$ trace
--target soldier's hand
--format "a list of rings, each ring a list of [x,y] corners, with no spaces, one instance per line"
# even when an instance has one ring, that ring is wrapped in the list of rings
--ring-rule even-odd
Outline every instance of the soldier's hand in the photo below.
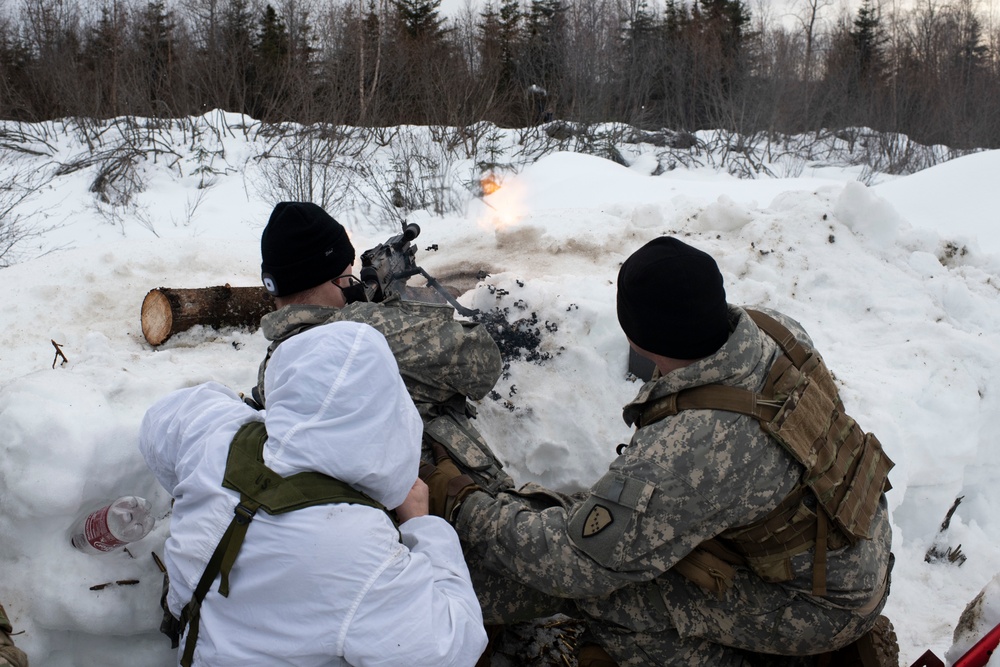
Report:
[[[444,448],[435,443],[432,448],[436,464],[423,463],[420,468],[419,476],[427,485],[428,489],[430,514],[436,515],[451,521],[455,510],[462,500],[472,492],[479,489],[470,476],[461,472],[449,456]]]
[[[419,477],[414,483],[403,502],[399,507],[395,508],[395,514],[400,524],[412,518],[420,516],[424,516],[429,513],[428,492],[428,487]]]

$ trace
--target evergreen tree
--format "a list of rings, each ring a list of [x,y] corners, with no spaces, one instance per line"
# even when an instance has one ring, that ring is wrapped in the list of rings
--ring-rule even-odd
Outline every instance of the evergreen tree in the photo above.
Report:
[[[254,56],[251,79],[251,115],[263,121],[274,121],[290,119],[286,117],[291,88],[289,59],[290,53],[290,39],[284,22],[278,15],[271,4],[267,5],[261,18],[252,48]]]
[[[621,41],[622,55],[615,76],[622,84],[624,94],[615,101],[625,121],[637,124],[643,124],[646,116],[652,114],[651,101],[657,82],[655,71],[655,55],[660,27],[646,0],[636,0],[629,9],[621,18]]]
[[[254,39],[253,34],[253,17],[250,6],[249,0],[227,0],[222,12],[220,26],[222,51],[238,62],[248,62],[252,53]]]
[[[959,16],[958,27],[958,47],[954,57],[957,66],[965,82],[977,73],[983,72],[988,64],[989,60],[989,49],[983,42],[983,33],[982,24],[979,18],[967,8],[963,8]]]
[[[699,0],[700,16],[707,30],[713,31],[722,44],[724,57],[730,60],[739,59],[751,20],[750,12],[741,0]]]
[[[394,4],[406,34],[410,39],[423,42],[434,42],[440,40],[444,34],[443,25],[444,21],[439,15],[441,0],[424,1],[420,0],[395,0]]]
[[[691,128],[714,127],[733,129],[743,129],[741,105],[745,100],[743,94],[746,90],[744,84],[750,71],[748,50],[745,46],[749,36],[747,30],[751,19],[746,6],[739,0],[699,0],[692,6],[689,26],[683,35],[682,43],[685,50],[680,60],[690,67],[689,72],[682,74],[685,85],[679,92],[686,108],[685,117]]]
[[[310,74],[316,50],[313,45],[313,35],[311,29],[311,20],[307,8],[299,11],[293,11],[286,26],[289,42],[289,58],[290,64],[303,74]]]
[[[371,102],[379,92],[380,79],[382,74],[381,57],[381,50],[383,35],[383,21],[378,12],[375,0],[369,0],[368,10],[365,14],[361,25],[359,50],[360,58],[358,70],[359,83],[358,90],[360,101],[360,119],[365,120]]]
[[[103,117],[120,115],[123,111],[119,108],[118,91],[123,73],[126,42],[124,12],[118,2],[102,5],[100,17],[85,42],[82,54],[81,63],[85,72],[89,73],[88,84],[93,96],[87,110],[92,116]]]
[[[220,62],[217,66],[224,78],[219,84],[224,88],[219,94],[226,109],[233,111],[249,112],[254,60],[253,45],[254,41],[253,20],[248,0],[228,0],[223,8],[220,24]]]
[[[146,87],[148,99],[152,106],[153,116],[165,112],[172,115],[170,95],[170,72],[172,56],[172,32],[174,28],[171,14],[167,11],[163,0],[154,0],[148,2],[140,17],[138,28],[138,37],[139,59],[146,74]]]
[[[498,36],[501,42],[501,59],[506,78],[512,81],[515,77],[516,61],[516,54],[522,41],[520,32],[523,17],[518,0],[502,0],[499,9],[499,15]]]
[[[498,11],[492,3],[487,3],[480,15],[477,25],[478,70],[474,75],[482,89],[490,110],[490,119],[502,125],[517,123],[522,117],[522,91],[517,72],[517,57],[521,47],[520,25],[522,17],[517,0],[502,0]]]
[[[19,35],[0,19],[0,117],[20,120],[28,118],[29,104],[24,92],[29,82],[30,51]]]
[[[521,40],[519,32],[522,17],[517,0],[503,0],[497,12],[491,3],[487,3],[480,16],[477,41],[482,69],[498,79],[501,86],[510,86],[515,80],[516,56]]]
[[[272,6],[268,3],[263,16],[254,46],[254,50],[258,66],[271,71],[277,71],[284,68],[287,62],[290,51],[290,43],[289,36],[284,23]]]
[[[499,78],[499,73],[505,48],[500,32],[500,17],[491,2],[487,2],[480,15],[477,25],[477,43],[479,71],[480,76],[491,76]]]
[[[667,0],[665,7],[662,25],[663,30],[667,37],[676,37],[686,30],[690,24],[691,20],[691,16],[686,5],[679,0]]]
[[[881,78],[883,67],[882,56],[881,52],[885,39],[877,9],[873,4],[873,0],[864,0],[858,11],[853,23],[853,28],[849,34],[854,48],[856,67],[856,74],[860,83],[873,83]]]
[[[537,85],[546,88],[552,88],[557,84],[562,72],[567,38],[565,16],[566,8],[562,0],[532,0],[525,19],[526,27],[526,42],[520,69],[524,74],[524,84],[529,85]]]
[[[634,4],[634,11],[622,15],[622,38],[629,51],[635,52],[649,46],[658,28],[656,18],[647,1],[648,0],[638,0]]]

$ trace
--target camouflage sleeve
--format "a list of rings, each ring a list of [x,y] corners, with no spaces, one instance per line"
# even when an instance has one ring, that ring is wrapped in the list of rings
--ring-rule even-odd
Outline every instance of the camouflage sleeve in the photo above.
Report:
[[[370,325],[385,337],[396,360],[401,374],[415,403],[445,403],[457,395],[477,400],[485,397],[493,387],[502,370],[502,362],[498,347],[483,325],[455,320],[452,306],[392,300],[381,303],[359,302],[340,308],[299,305],[287,306],[262,318],[262,327],[267,338],[272,342],[258,372],[258,393],[263,396],[264,369],[274,348],[284,340],[307,328],[329,322],[352,321]]]
[[[271,343],[268,348],[264,357],[258,367],[257,382],[253,398],[263,406],[265,403],[265,372],[271,356],[278,343]]]
[[[501,492],[494,498],[478,491],[464,501],[456,521],[456,529],[466,548],[466,559],[480,568],[498,573],[517,582],[556,597],[575,598],[599,596],[618,589],[630,582],[650,579],[656,574],[643,572],[619,573],[604,567],[575,546],[569,536],[569,511],[565,506],[533,507],[533,503],[516,492]]]
[[[502,363],[498,347],[484,326],[474,323],[455,320],[452,306],[399,301],[381,304],[365,303],[351,304],[340,311],[339,318],[370,324],[384,335],[398,363],[400,371],[415,402],[444,402],[457,394],[477,400],[487,396],[502,372]]]
[[[640,429],[629,448],[581,499],[541,508],[516,493],[499,493],[496,498],[474,493],[463,505],[456,520],[456,530],[482,565],[524,584],[560,597],[590,597],[604,595],[629,583],[653,579],[669,569],[696,546],[731,526],[744,524],[770,510],[796,482],[798,472],[780,449],[769,444],[763,434],[746,429],[739,420],[748,419],[709,411],[687,411],[681,418],[685,425]]]
[[[668,504],[682,508],[690,516],[705,517],[717,513],[710,498],[681,497],[691,491],[677,480],[663,480],[657,485],[614,467],[595,484],[583,499],[562,505],[538,508],[517,492],[500,492],[495,499],[478,492],[464,502],[456,522],[457,532],[484,566],[519,582],[555,596],[578,598],[604,595],[633,582],[651,580],[669,568],[692,547],[698,531],[676,532],[652,513]]]

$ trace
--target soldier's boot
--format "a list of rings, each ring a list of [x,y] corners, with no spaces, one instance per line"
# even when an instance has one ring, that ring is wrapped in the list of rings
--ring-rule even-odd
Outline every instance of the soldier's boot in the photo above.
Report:
[[[28,667],[28,660],[26,654],[15,646],[10,634],[12,627],[2,605],[0,605],[0,667]]]
[[[577,656],[577,662],[580,667],[618,667],[617,662],[601,647],[595,644],[585,644],[579,650]]]
[[[14,645],[8,633],[0,631],[0,667],[28,667],[28,659],[25,653]]]
[[[877,618],[875,625],[871,630],[853,643],[837,651],[817,656],[816,667],[899,667],[899,649],[896,635],[891,622],[886,616],[882,615]]]

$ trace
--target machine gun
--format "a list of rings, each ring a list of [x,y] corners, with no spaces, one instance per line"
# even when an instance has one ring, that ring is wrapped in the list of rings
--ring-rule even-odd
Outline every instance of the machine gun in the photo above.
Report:
[[[404,300],[440,303],[448,302],[461,315],[469,317],[477,315],[480,311],[463,307],[438,281],[417,265],[415,259],[416,247],[411,243],[420,233],[420,227],[414,223],[403,223],[401,233],[376,246],[365,251],[361,255],[362,267],[360,273],[360,279],[364,286],[367,299],[373,302],[380,302],[395,295]],[[407,285],[408,280],[415,275],[421,275],[426,281],[426,287],[412,287]]]

